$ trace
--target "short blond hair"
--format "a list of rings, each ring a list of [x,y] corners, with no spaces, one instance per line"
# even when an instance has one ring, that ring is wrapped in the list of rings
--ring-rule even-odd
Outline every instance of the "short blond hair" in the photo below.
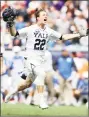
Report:
[[[39,17],[41,11],[42,12],[47,12],[43,9],[37,9],[35,13],[36,20],[37,22],[37,17]]]

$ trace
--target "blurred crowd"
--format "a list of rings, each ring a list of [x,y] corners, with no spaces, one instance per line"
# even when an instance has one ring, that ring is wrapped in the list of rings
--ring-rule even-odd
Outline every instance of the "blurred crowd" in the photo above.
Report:
[[[1,1],[1,24],[0,28],[1,32],[1,40],[0,44],[1,48],[1,52],[3,53],[3,57],[1,53],[0,55],[1,73],[1,93],[2,101],[4,101],[5,97],[7,94],[9,90],[13,90],[16,86],[18,84],[24,81],[20,78],[20,74],[23,70],[24,66],[23,67],[24,62],[23,55],[25,47],[26,39],[22,38],[12,37],[9,33],[9,31],[6,24],[3,20],[2,18],[2,14],[3,10],[9,6],[14,7],[17,11],[17,17],[15,21],[15,26],[17,30],[33,24],[36,22],[35,15],[35,11],[40,8],[45,9],[45,10],[48,14],[49,18],[48,19],[48,25],[52,28],[60,33],[64,34],[67,33],[75,33],[78,31],[78,27],[81,26],[86,29],[89,28],[89,22],[88,12],[89,8],[88,3],[87,1],[72,1],[60,0],[50,1],[52,0],[46,1],[36,1],[32,0],[14,1],[9,1],[5,0],[7,1]],[[48,44],[48,49],[52,48],[51,52],[47,51],[48,52],[47,56],[49,67],[52,70],[47,71],[47,76],[45,82],[45,90],[44,94],[48,104],[50,105],[54,104],[55,105],[80,105],[84,102],[86,103],[88,99],[88,60],[89,60],[88,56],[88,52],[71,52],[67,51],[66,47],[70,45],[75,45],[77,44],[83,46],[88,47],[88,38],[87,36],[80,39],[80,40],[76,38],[75,40],[69,41],[69,40],[64,42],[60,41],[56,42],[50,41]],[[36,86],[36,84],[33,84],[32,87],[19,93],[14,97],[13,97],[11,102],[18,103],[16,102],[22,103],[23,102],[26,104],[38,104],[39,97],[37,97]],[[53,51],[56,48],[60,46],[62,46],[65,48],[60,51]]]

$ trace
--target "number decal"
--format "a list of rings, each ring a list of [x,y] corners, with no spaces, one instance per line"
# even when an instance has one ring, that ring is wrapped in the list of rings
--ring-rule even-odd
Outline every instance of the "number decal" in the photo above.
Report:
[[[46,45],[46,40],[45,39],[41,40],[40,39],[36,39],[35,42],[36,42],[34,46],[34,49],[37,50],[43,50],[44,48],[45,43]]]
[[[39,50],[40,46],[39,48],[40,43],[40,39],[36,39],[35,42],[36,42],[34,46],[35,51],[36,50]]]
[[[44,44],[45,46],[46,40],[44,39],[41,41],[40,50],[43,50],[44,48]]]

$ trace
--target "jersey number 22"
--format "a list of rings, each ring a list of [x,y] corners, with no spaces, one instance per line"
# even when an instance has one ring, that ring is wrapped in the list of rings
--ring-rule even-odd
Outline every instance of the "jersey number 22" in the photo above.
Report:
[[[43,50],[44,48],[45,43],[46,45],[46,40],[45,39],[41,40],[40,39],[36,39],[35,41],[36,43],[34,45],[34,49],[37,50]]]

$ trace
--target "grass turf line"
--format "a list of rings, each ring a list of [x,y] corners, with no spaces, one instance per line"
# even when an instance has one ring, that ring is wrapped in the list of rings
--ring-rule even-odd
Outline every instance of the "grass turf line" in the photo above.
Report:
[[[10,116],[14,116],[12,115],[16,116],[14,115],[18,116],[16,115],[21,116],[19,115],[27,116],[32,115],[36,115],[40,116],[38,115],[45,116],[88,116],[88,110],[86,106],[77,107],[69,106],[52,106],[47,109],[43,110],[37,106],[34,106],[22,104],[1,104],[1,116],[7,116],[5,115]]]

